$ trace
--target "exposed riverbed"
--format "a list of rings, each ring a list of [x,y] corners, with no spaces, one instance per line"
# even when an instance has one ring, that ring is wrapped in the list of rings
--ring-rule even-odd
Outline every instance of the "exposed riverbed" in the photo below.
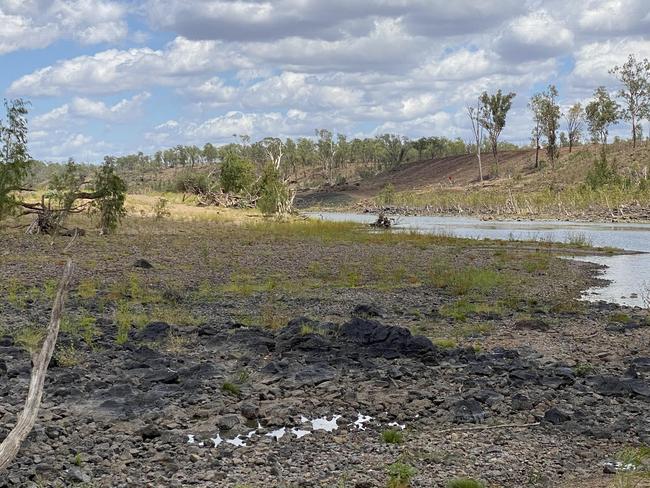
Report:
[[[565,221],[483,221],[477,218],[465,217],[421,216],[395,216],[394,228],[408,231],[413,230],[427,233],[442,234],[478,239],[517,240],[527,240],[557,242],[582,242],[597,247],[608,247],[637,252],[633,254],[606,256],[572,256],[573,259],[596,263],[606,266],[601,277],[609,282],[606,286],[592,288],[585,291],[583,298],[589,301],[603,300],[612,303],[631,306],[644,306],[644,291],[650,284],[650,224],[594,223],[581,223]],[[376,220],[376,215],[332,212],[315,212],[306,214],[311,217],[332,221],[348,221],[368,224]]]

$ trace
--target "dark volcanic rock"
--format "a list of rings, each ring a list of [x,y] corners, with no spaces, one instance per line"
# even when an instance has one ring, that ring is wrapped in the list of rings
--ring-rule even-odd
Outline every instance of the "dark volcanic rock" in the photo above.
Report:
[[[415,355],[436,352],[436,348],[428,338],[421,336],[413,336],[406,328],[386,326],[378,322],[359,318],[354,318],[342,326],[340,330],[340,337],[352,343],[366,347],[373,352],[387,358],[399,357],[401,355]]]
[[[455,403],[453,407],[453,421],[456,423],[481,423],[486,417],[486,413],[480,403],[474,399],[464,399]]]
[[[148,261],[144,259],[139,259],[134,262],[133,266],[138,268],[145,269],[152,269],[153,265]]]
[[[313,385],[314,386],[337,377],[337,370],[331,367],[325,363],[320,364],[313,364],[302,368],[295,374],[294,379],[298,387],[309,385]]]
[[[550,330],[550,327],[547,323],[540,319],[526,319],[515,322],[514,327],[521,330],[531,330],[541,332],[546,332]]]
[[[546,411],[544,415],[544,421],[545,421],[554,425],[557,425],[571,420],[573,413],[565,409],[557,407],[553,407]]]
[[[4,376],[7,372],[7,368],[6,363],[3,359],[0,359],[0,376]]]
[[[382,318],[384,315],[381,309],[377,306],[373,304],[362,304],[356,306],[352,312],[352,317],[369,318]]]
[[[134,332],[135,337],[137,340],[152,341],[156,341],[164,339],[169,335],[171,329],[170,325],[164,322],[152,322],[144,327],[141,331]]]
[[[152,425],[147,425],[140,430],[136,433],[141,436],[144,441],[152,440],[161,436],[160,430],[156,427]]]

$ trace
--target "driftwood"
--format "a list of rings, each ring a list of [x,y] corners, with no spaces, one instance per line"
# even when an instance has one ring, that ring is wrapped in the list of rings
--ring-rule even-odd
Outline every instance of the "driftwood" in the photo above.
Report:
[[[389,228],[391,227],[393,223],[392,219],[387,216],[382,212],[381,214],[380,212],[376,221],[370,224],[371,227],[382,228]]]
[[[258,199],[258,197],[248,195],[246,196],[239,195],[217,191],[197,191],[196,195],[200,206],[213,206],[229,208],[254,208]]]
[[[23,410],[15,426],[0,445],[0,472],[4,471],[15,458],[22,444],[31,431],[35,423],[41,402],[47,369],[55,348],[59,330],[66,292],[70,282],[73,271],[73,262],[68,258],[54,302],[47,332],[40,351],[32,353],[32,370],[28,394]]]

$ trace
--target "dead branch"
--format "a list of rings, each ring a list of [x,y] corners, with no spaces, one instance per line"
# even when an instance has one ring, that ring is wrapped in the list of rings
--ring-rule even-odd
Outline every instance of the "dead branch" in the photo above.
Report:
[[[73,262],[68,258],[53,305],[49,326],[40,351],[32,354],[32,371],[27,398],[22,412],[19,416],[15,426],[0,445],[0,472],[4,471],[15,458],[22,444],[31,431],[35,423],[41,402],[47,369],[55,348],[64,306],[64,300],[73,272]]]

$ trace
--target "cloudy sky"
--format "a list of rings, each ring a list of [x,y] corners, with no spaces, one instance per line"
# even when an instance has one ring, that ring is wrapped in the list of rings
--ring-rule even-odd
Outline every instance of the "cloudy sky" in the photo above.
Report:
[[[530,126],[526,103],[530,95],[551,83],[558,85],[563,105],[588,99],[595,86],[603,84],[614,90],[617,82],[607,74],[609,68],[624,61],[629,53],[650,58],[650,0],[269,0],[0,0],[0,90],[6,98],[22,97],[31,101],[31,154],[40,159],[96,161],[105,155],[141,151],[148,153],[172,145],[232,142],[234,134],[247,134],[256,139],[267,135],[310,136],[320,127],[354,136],[393,132],[415,137],[435,135],[470,138],[464,107],[482,91],[500,88],[518,93],[504,138],[519,143],[527,141]]]

